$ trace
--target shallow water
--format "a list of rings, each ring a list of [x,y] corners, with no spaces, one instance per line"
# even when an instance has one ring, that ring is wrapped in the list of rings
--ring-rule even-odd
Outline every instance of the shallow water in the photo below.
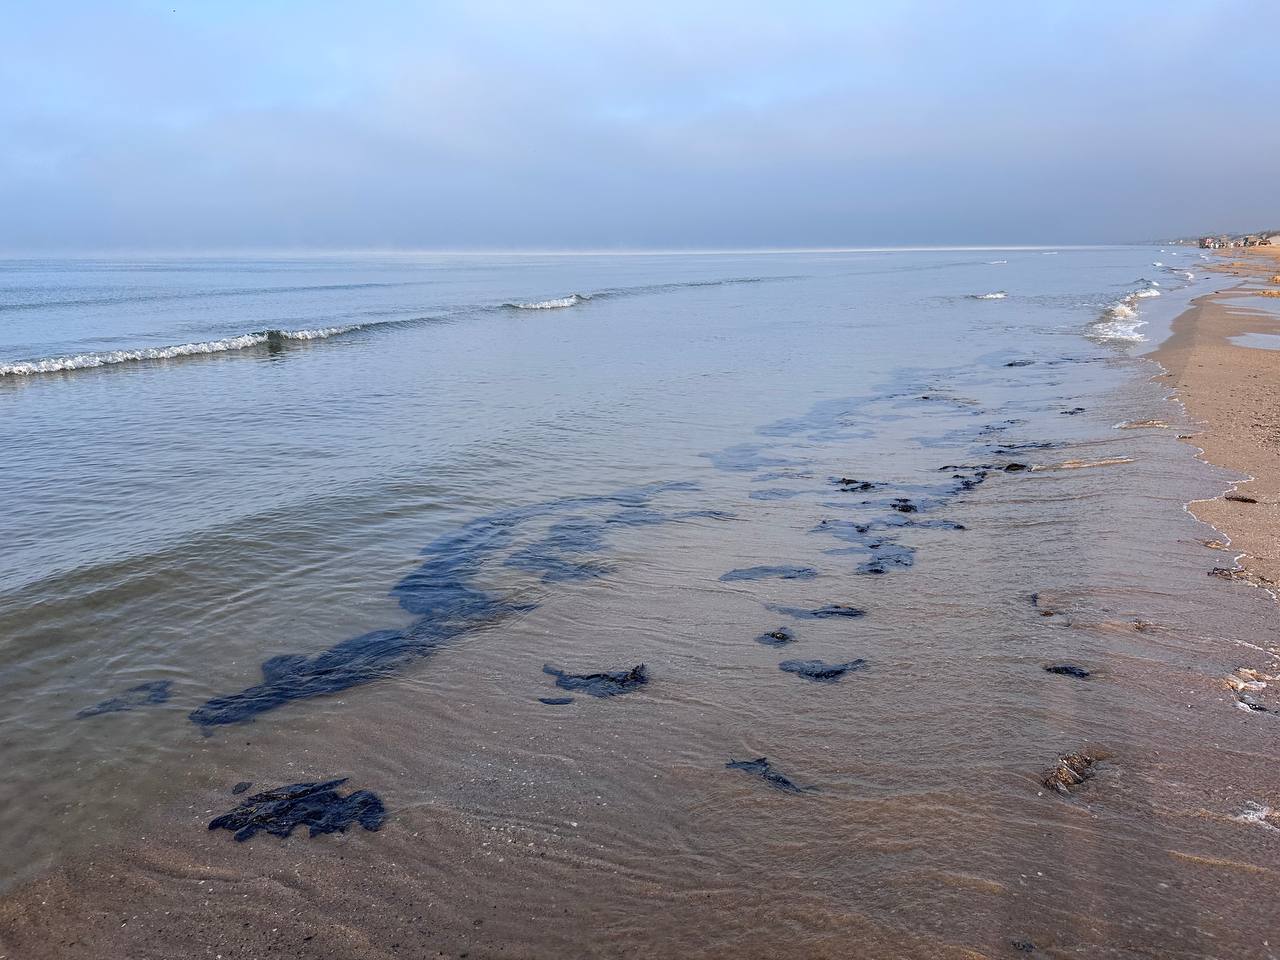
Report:
[[[266,261],[10,262],[0,265],[0,496],[10,507],[0,571],[0,793],[8,818],[0,846],[12,902],[61,890],[78,905],[49,929],[74,929],[95,906],[143,917],[119,942],[133,955],[169,955],[182,944],[292,948],[307,956],[389,956],[406,947],[476,955],[945,955],[959,949],[1127,956],[1266,956],[1256,925],[1276,843],[1264,827],[1233,822],[1248,801],[1276,800],[1274,774],[1234,777],[1274,742],[1273,717],[1239,710],[1218,677],[1261,654],[1273,608],[1261,593],[1205,577],[1225,560],[1181,504],[1225,484],[1164,429],[1114,430],[1124,420],[1178,420],[1130,338],[1106,340],[1107,308],[1153,280],[1153,249],[1137,248],[680,256],[316,258]],[[344,776],[383,799],[389,819],[380,832],[235,841],[204,829],[243,780],[261,788]],[[559,689],[544,665],[583,674],[643,664],[649,681],[610,698]],[[1086,744],[1112,755],[1073,797],[1046,791],[1039,775]],[[1165,271],[1161,297],[1135,300],[1151,340],[1198,288]],[[163,680],[168,699],[77,719],[77,712]],[[778,667],[790,660],[863,665],[821,683]],[[726,762],[762,758],[804,790],[796,794]],[[1044,672],[1061,661],[1089,668],[1088,680]],[[755,639],[783,626],[795,637],[780,648]],[[180,892],[195,882],[218,890],[195,903]],[[837,604],[865,615],[812,615]]]
[[[1228,338],[1236,345],[1259,349],[1280,350],[1280,335],[1251,332]]]

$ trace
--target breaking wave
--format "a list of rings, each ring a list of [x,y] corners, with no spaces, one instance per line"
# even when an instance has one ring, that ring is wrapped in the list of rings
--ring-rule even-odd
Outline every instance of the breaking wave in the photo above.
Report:
[[[1003,291],[996,291],[982,294],[971,295],[972,299],[985,300],[993,300],[1004,299],[1007,297],[1007,293]]]
[[[324,339],[361,329],[360,324],[313,329],[260,331],[217,340],[156,347],[84,353],[0,364],[0,377],[9,377],[89,369],[131,362],[175,359],[183,357],[233,352],[269,344],[277,344],[289,341],[307,341]]]
[[[420,316],[309,329],[257,331],[221,339],[157,347],[146,347],[55,356],[30,360],[0,362],[0,379],[14,377],[107,367],[134,362],[164,360],[235,352],[261,346],[296,341],[320,340],[362,330],[441,321],[441,316]],[[567,308],[595,299],[651,295],[689,288],[716,287],[802,279],[795,275],[782,276],[742,277],[672,282],[601,290],[590,294],[574,293],[562,298],[525,302],[510,302],[500,305],[476,305],[458,310],[457,314],[488,313],[498,309],[545,310]],[[335,289],[330,286],[297,289]]]
[[[589,301],[658,294],[681,290],[732,286],[802,279],[795,275],[781,276],[739,277],[668,282],[630,287],[604,288],[588,294],[574,293],[562,298],[525,302],[506,302],[503,306],[510,309],[535,309],[539,310],[568,308]]]
[[[1119,300],[1109,305],[1090,329],[1089,336],[1093,339],[1104,342],[1138,343],[1146,340],[1139,329],[1147,324],[1141,317],[1137,305],[1141,300],[1162,295],[1155,281],[1145,281],[1149,286],[1131,292]]]
[[[591,296],[574,293],[562,298],[528,302],[510,302],[503,305],[506,307],[516,309],[543,310],[567,308],[590,300]]]

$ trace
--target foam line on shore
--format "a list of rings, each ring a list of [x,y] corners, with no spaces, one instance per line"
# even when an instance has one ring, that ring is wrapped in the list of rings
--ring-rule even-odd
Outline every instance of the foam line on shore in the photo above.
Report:
[[[1239,285],[1199,297],[1173,322],[1172,335],[1149,357],[1165,371],[1158,376],[1173,389],[1169,398],[1182,409],[1185,419],[1200,426],[1194,432],[1178,436],[1192,446],[1198,459],[1234,473],[1217,495],[1187,502],[1183,510],[1218,533],[1222,549],[1230,551],[1231,561],[1208,571],[1214,576],[1260,588],[1274,599],[1280,599],[1280,569],[1270,548],[1278,524],[1273,514],[1279,480],[1269,449],[1275,421],[1265,413],[1276,371],[1275,353],[1235,345],[1231,338],[1245,331],[1274,330],[1280,315],[1266,312],[1244,316],[1229,309],[1230,301],[1272,282],[1280,253],[1263,247],[1242,259],[1210,266],[1212,272],[1230,274],[1240,281]],[[1242,418],[1242,410],[1259,412]]]

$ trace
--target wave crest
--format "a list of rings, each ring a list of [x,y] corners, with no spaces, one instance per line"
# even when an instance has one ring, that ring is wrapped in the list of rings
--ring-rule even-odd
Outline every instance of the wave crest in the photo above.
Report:
[[[528,302],[512,302],[504,304],[507,308],[541,310],[567,308],[590,300],[591,296],[574,293],[562,298]]]
[[[161,346],[63,355],[24,361],[0,362],[0,379],[14,377],[98,368],[125,363],[227,353],[275,343],[324,339],[355,331],[437,321],[439,316],[420,316],[311,329],[258,331],[216,340]],[[487,314],[503,309],[546,310],[568,308],[594,299],[659,294],[682,289],[801,279],[794,275],[781,276],[724,278],[663,283],[626,288],[605,289],[589,294],[574,293],[562,298],[527,302],[509,302],[496,307],[490,303],[480,307],[462,308],[466,311],[479,310]],[[331,287],[299,287],[298,290],[327,289]],[[350,286],[383,286],[382,283]]]
[[[198,342],[159,347],[95,352],[0,364],[0,377],[22,376],[97,368],[131,362],[174,359],[183,357],[233,352],[263,345],[291,341],[306,341],[324,339],[360,329],[358,325],[313,329],[260,331],[212,341]]]
[[[1107,307],[1091,328],[1089,335],[1092,339],[1104,342],[1137,343],[1146,341],[1146,337],[1140,333],[1140,328],[1146,325],[1146,321],[1141,319],[1137,306],[1140,300],[1160,296],[1161,292],[1155,281],[1142,281],[1150,284],[1139,290],[1133,291]]]

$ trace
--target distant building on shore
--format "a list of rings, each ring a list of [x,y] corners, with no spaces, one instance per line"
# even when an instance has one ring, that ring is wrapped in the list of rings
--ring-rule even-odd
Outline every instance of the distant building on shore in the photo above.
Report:
[[[1215,236],[1204,236],[1199,238],[1198,245],[1201,249],[1211,249],[1249,247],[1280,244],[1280,231],[1265,231],[1258,234],[1251,234],[1236,236],[1225,235]]]

